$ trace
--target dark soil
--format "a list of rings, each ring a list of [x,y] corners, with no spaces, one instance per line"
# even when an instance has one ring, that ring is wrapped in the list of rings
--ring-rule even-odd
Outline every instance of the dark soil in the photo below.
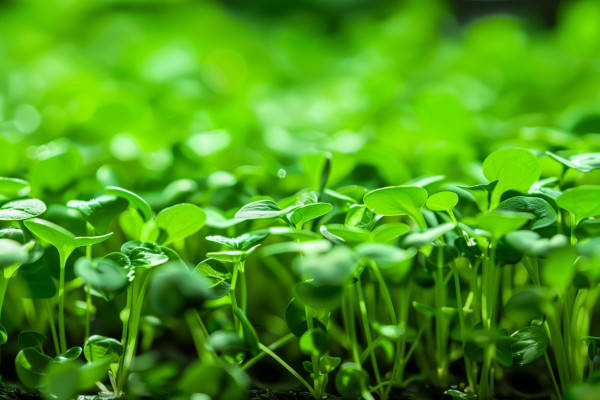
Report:
[[[39,395],[28,392],[21,389],[7,386],[0,385],[0,400],[41,400],[41,397]]]

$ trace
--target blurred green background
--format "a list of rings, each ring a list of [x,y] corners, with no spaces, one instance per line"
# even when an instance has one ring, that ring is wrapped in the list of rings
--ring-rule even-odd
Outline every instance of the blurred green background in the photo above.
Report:
[[[555,1],[529,12],[525,18],[499,14],[473,19],[484,2],[353,0],[255,1],[135,1],[107,0],[9,1],[0,1],[0,175],[30,179],[36,195],[58,202],[92,195],[108,183],[144,192],[155,207],[170,202],[161,194],[166,184],[179,179],[177,189],[194,191],[197,202],[235,208],[258,194],[287,195],[308,184],[316,154],[332,153],[334,169],[329,185],[359,184],[370,187],[401,184],[423,174],[444,174],[451,179],[479,182],[479,162],[490,152],[502,146],[520,146],[536,150],[600,150],[600,1],[564,1],[554,15]]]

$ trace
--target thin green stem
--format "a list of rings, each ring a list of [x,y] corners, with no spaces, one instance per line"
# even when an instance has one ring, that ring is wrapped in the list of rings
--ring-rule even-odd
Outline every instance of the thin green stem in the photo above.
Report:
[[[435,290],[436,316],[436,322],[435,326],[436,330],[437,362],[437,375],[440,385],[445,386],[446,384],[448,357],[446,349],[447,339],[447,331],[445,328],[445,316],[443,312],[443,308],[446,295],[444,278],[443,273],[443,252],[439,248],[438,253]]]
[[[319,400],[323,397],[321,384],[322,382],[322,378],[320,372],[319,364],[319,360],[318,356],[313,353],[311,356],[311,361],[313,369],[314,393],[315,399]],[[307,306],[305,306],[305,311],[307,322],[307,327],[309,331],[314,329],[313,316],[312,310]]]
[[[65,279],[66,261],[66,257],[60,254],[60,266],[59,281],[58,304],[58,314],[59,336],[60,349],[61,353],[67,351],[66,335],[65,330],[65,317],[64,313],[65,305]]]
[[[371,362],[377,385],[381,384],[382,380],[380,375],[379,368],[374,350],[373,342],[371,334],[371,328],[367,312],[366,304],[362,287],[362,283],[359,279],[356,284],[357,291],[359,302],[359,307],[363,326],[368,348],[372,348],[373,349],[370,353]]]
[[[235,311],[238,307],[236,295],[236,288],[238,279],[239,271],[239,267],[238,263],[233,263],[233,270],[232,279],[230,287],[230,296],[232,308],[234,324],[235,326],[236,332],[240,332],[241,328],[240,323],[235,315]]]
[[[204,345],[206,338],[206,336],[202,328],[198,322],[198,318],[199,316],[195,310],[192,309],[185,312],[185,319],[193,341],[198,356],[200,361],[206,361],[208,357],[212,357],[212,353],[208,352]]]
[[[46,310],[50,327],[51,334],[53,341],[56,356],[60,354],[60,349],[56,327],[54,318],[53,313],[53,308],[50,303],[50,299],[45,299],[47,300],[43,300],[46,306]]]
[[[88,285],[85,286],[86,296],[86,302],[85,325],[85,334],[83,343],[85,344],[87,341],[90,335],[90,331],[91,315],[92,304],[91,287]]]
[[[239,278],[241,282],[241,308],[245,315],[247,311],[247,284],[245,272],[245,268],[244,261],[241,261],[239,265]]]
[[[136,347],[139,330],[139,326],[145,293],[146,289],[152,270],[148,270],[142,269],[134,281],[132,309],[129,318],[131,324],[128,333],[127,343],[125,347],[124,361],[118,378],[118,390],[119,394],[122,394],[130,365],[135,354]]]
[[[259,349],[271,357],[275,360],[287,370],[306,387],[313,397],[317,398],[315,391],[308,383],[298,372],[275,353],[270,349],[266,346],[259,342]]]
[[[467,332],[467,328],[465,318],[463,306],[462,295],[460,284],[460,278],[458,272],[458,268],[455,261],[453,261],[451,267],[454,278],[457,305],[459,318],[459,322],[461,331],[461,338],[463,349],[463,356],[467,378],[468,383],[470,387],[475,387],[475,380],[472,374],[472,367],[471,362],[466,355],[464,351],[465,347],[465,336]]]
[[[549,374],[553,383],[554,388],[557,396],[559,400],[562,400],[562,394],[554,373],[550,360],[548,356],[547,352],[544,353],[544,357],[549,373]]]
[[[267,347],[272,351],[274,351],[285,345],[295,339],[297,337],[292,333],[286,335],[274,342]],[[247,361],[241,368],[242,370],[246,370],[250,368],[267,355],[263,350],[261,352]]]
[[[575,246],[577,242],[576,236],[575,234],[576,224],[577,226],[575,214],[571,213],[570,214],[570,240],[571,246]]]

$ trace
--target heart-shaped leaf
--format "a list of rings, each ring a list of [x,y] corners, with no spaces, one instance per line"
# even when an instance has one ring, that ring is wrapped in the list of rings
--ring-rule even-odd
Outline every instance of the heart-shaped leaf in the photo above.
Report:
[[[493,209],[499,204],[502,193],[510,189],[526,193],[532,185],[539,179],[541,171],[540,165],[536,156],[528,150],[517,148],[504,148],[489,155],[483,162],[483,175],[491,182],[498,181],[493,191],[491,205]]]
[[[428,197],[426,204],[428,209],[435,211],[444,211],[448,212],[452,210],[458,203],[459,199],[457,194],[453,192],[438,192]]]
[[[415,186],[396,186],[394,187],[388,187],[374,190],[366,194],[363,199],[365,205],[373,212],[386,216],[390,216],[407,215],[413,219],[422,230],[426,225],[420,209],[425,204],[427,197],[427,191],[421,187]]]
[[[200,208],[192,204],[179,204],[165,209],[158,213],[155,220],[157,226],[167,232],[167,240],[165,244],[171,243],[175,241],[187,238],[198,231],[204,226],[206,219],[206,213]]]

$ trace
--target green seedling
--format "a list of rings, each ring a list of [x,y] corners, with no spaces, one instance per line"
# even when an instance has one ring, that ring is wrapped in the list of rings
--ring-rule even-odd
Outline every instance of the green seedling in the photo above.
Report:
[[[25,226],[38,237],[54,246],[58,250],[60,262],[60,274],[58,294],[58,321],[59,347],[63,353],[67,350],[67,343],[66,339],[64,314],[65,306],[65,272],[67,259],[76,248],[83,246],[101,243],[110,237],[112,233],[101,236],[91,237],[77,237],[72,233],[65,229],[55,224],[45,220],[36,218],[24,221]]]

